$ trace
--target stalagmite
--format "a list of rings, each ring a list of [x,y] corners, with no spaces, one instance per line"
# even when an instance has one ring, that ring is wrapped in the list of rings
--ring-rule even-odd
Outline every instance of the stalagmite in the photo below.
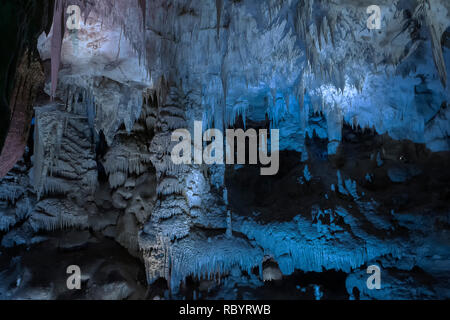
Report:
[[[232,237],[232,223],[231,212],[229,209],[227,212],[227,228],[226,233],[227,237]]]

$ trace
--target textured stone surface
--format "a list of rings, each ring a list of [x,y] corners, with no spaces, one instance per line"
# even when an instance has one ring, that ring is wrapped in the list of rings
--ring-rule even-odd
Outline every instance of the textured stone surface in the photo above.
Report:
[[[21,161],[0,183],[0,225],[1,251],[13,248],[43,250],[38,244],[51,238],[50,229],[69,229],[65,237],[59,236],[59,248],[68,251],[91,250],[93,242],[102,245],[114,239],[144,267],[149,290],[147,298],[265,298],[269,295],[296,298],[425,299],[448,298],[449,232],[449,140],[448,75],[449,59],[448,34],[450,7],[446,1],[380,1],[383,17],[380,31],[366,29],[368,2],[342,0],[331,3],[313,0],[171,1],[104,0],[96,3],[79,1],[85,18],[79,31],[66,31],[61,48],[61,66],[52,84],[47,77],[45,93],[55,95],[53,102],[36,107],[33,162]],[[194,134],[193,120],[203,121],[203,128],[280,128],[280,172],[275,176],[261,177],[257,165],[174,165],[170,157],[172,131],[183,127]],[[97,285],[83,296],[115,299],[139,297],[140,286],[116,269],[108,280],[96,279],[104,269],[93,262],[86,281]],[[47,284],[34,288],[24,281],[25,291],[0,289],[12,298],[31,297],[54,298],[64,294]],[[33,273],[31,267],[22,270],[20,255],[1,274],[7,284]],[[367,267],[374,263],[382,269],[382,290],[367,290]],[[37,45],[42,59],[55,61],[51,47],[53,35],[42,34]],[[333,277],[339,285],[338,294],[332,293]]]
[[[23,156],[25,147],[27,143],[33,114],[32,109],[36,96],[43,85],[44,79],[44,74],[40,62],[32,53],[25,51],[20,61],[16,74],[15,86],[12,92],[10,105],[11,115],[11,119],[10,128],[0,155],[0,177],[4,177],[7,173]]]

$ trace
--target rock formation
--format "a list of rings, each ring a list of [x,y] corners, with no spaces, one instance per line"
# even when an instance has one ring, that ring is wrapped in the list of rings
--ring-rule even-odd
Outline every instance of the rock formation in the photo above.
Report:
[[[81,9],[80,29],[68,29],[64,22],[72,16],[64,10],[70,2],[57,0],[47,20],[52,26],[48,33],[41,31],[34,49],[40,53],[38,58],[21,49],[10,101],[10,124],[0,160],[0,298],[165,298],[265,298],[265,292],[286,288],[283,298],[335,298],[317,276],[340,278],[340,298],[381,299],[448,299],[450,254],[448,241],[450,197],[449,180],[450,122],[448,80],[450,60],[450,5],[446,0],[378,1],[382,14],[380,30],[368,29],[367,1],[276,0],[204,1],[174,0],[132,0],[70,1]],[[185,128],[194,136],[194,121],[202,121],[204,129],[280,129],[280,170],[276,176],[259,176],[259,165],[173,164],[171,157],[173,131]],[[34,288],[33,282],[42,266],[32,253],[44,252],[47,259],[56,259],[59,250],[79,253],[92,260],[78,258],[81,269],[86,271],[81,296],[73,296],[51,283]],[[382,269],[382,289],[372,291],[366,286],[367,266],[376,265]],[[108,267],[104,253],[95,258],[97,250],[114,251],[116,260]],[[300,288],[287,289],[292,281]],[[113,276],[101,279],[103,271]],[[15,283],[14,289],[3,284]]]

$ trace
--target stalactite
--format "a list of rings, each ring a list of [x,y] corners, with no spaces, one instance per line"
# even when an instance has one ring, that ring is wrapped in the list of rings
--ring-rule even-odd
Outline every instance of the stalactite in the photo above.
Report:
[[[85,228],[89,226],[87,212],[84,212],[76,207],[69,200],[47,199],[39,202],[36,206],[30,216],[30,222],[33,229],[37,231],[40,230],[53,231],[58,229],[77,228]]]
[[[143,22],[143,27],[145,33],[146,24],[147,8],[147,0],[138,0],[138,2],[142,12]]]
[[[111,157],[107,155],[107,159],[104,165],[107,174],[113,174],[120,171],[120,172],[142,174],[147,168],[147,164],[151,163],[151,156],[148,154],[137,154],[125,152],[123,155],[119,155]]]
[[[53,33],[51,45],[51,97],[55,98],[58,81],[58,76],[61,58],[61,54],[62,42],[64,35],[65,25],[63,20],[64,16],[64,0],[56,0],[55,5],[53,23]]]
[[[118,50],[116,56],[116,61],[118,61],[120,56],[121,44],[122,39],[123,29],[121,29],[120,36],[119,35]]]
[[[16,221],[15,217],[6,215],[0,215],[0,231],[5,232],[5,231],[9,231],[12,226],[16,223]]]
[[[216,279],[220,274],[224,274],[230,271],[235,267],[244,270],[250,274],[253,267],[259,266],[263,258],[263,253],[257,249],[252,248],[242,239],[234,237],[230,239],[223,237],[213,238],[210,244],[207,244],[186,239],[173,246],[171,250],[171,261],[173,261],[171,268],[171,286],[172,290],[176,291],[182,282],[189,276],[207,279]]]
[[[42,189],[41,193],[40,191],[41,196],[44,195],[53,194],[51,195],[60,194],[66,194],[70,191],[71,187],[65,184],[64,180],[59,179],[52,177],[46,177],[44,181]]]
[[[216,22],[217,20],[217,38],[220,39],[220,32],[221,24],[221,20],[223,5],[223,0],[216,0],[216,5],[217,17]]]
[[[181,194],[183,192],[184,188],[183,186],[179,184],[178,180],[174,178],[166,178],[159,182],[159,183],[157,187],[157,193],[160,195]]]
[[[433,20],[433,16],[431,10],[432,1],[427,0],[425,5],[427,9],[425,10],[425,14],[426,22],[428,27],[431,40],[431,44],[433,57],[437,72],[439,76],[441,82],[444,88],[446,88],[447,72],[441,44],[441,35],[437,31],[437,27]]]
[[[347,272],[362,265],[375,257],[387,254],[398,256],[399,252],[399,246],[395,242],[388,246],[380,242],[364,243],[363,239],[374,239],[366,234],[362,234],[363,238],[359,239],[353,239],[355,246],[350,248],[343,246],[337,246],[332,243],[319,243],[309,242],[307,238],[316,232],[312,227],[311,222],[307,222],[304,218],[299,217],[294,220],[298,224],[288,223],[280,223],[275,225],[271,224],[266,226],[250,221],[243,221],[235,226],[238,230],[257,242],[260,245],[265,248],[265,252],[273,255],[278,263],[281,270],[284,275],[289,275],[296,269],[300,269],[306,272],[311,271],[321,272],[323,268],[341,270]],[[335,212],[340,215],[352,217],[342,208]],[[359,224],[352,223],[352,227]],[[359,242],[361,245],[355,244]]]
[[[0,200],[11,201],[9,202],[14,202],[19,198],[22,196],[23,192],[21,186],[11,185],[5,183],[0,190]]]

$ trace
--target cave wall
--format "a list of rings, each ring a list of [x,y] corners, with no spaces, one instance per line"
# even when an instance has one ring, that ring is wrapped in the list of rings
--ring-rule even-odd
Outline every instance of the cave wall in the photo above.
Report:
[[[382,1],[383,27],[376,31],[365,28],[367,2],[339,1],[332,3],[311,0],[225,1],[81,1],[74,2],[82,8],[81,29],[63,31],[61,42],[56,31],[32,33],[40,38],[30,47],[38,49],[40,74],[46,76],[43,91],[49,99],[35,105],[34,149],[31,164],[19,161],[1,182],[1,226],[3,247],[30,246],[46,239],[34,237],[37,232],[79,228],[115,240],[145,266],[148,286],[163,279],[174,296],[185,289],[189,276],[213,287],[232,288],[236,283],[259,287],[273,278],[293,276],[297,271],[312,272],[331,270],[347,274],[346,287],[350,296],[356,287],[363,298],[448,298],[448,277],[444,276],[448,260],[448,189],[446,164],[449,150],[448,68],[449,62],[448,32],[450,8],[446,1]],[[194,136],[194,120],[202,121],[204,129],[259,126],[280,129],[281,170],[276,177],[259,177],[256,166],[174,165],[170,158],[172,131],[185,128]],[[360,283],[367,265],[376,263],[387,269],[389,286],[376,294],[363,288]],[[58,9],[55,22],[68,17],[59,8],[68,4],[62,1],[47,6]],[[33,98],[22,102],[28,117],[21,125],[28,127]],[[411,276],[414,290],[399,290]],[[27,81],[37,85],[39,79],[33,78],[19,83],[19,89],[27,88]],[[21,70],[16,78],[33,70]],[[10,146],[2,151],[21,151]],[[427,194],[413,200],[414,193]],[[11,166],[21,157],[16,154]]]
[[[39,1],[29,0],[12,1],[8,0],[3,2],[1,8],[1,26],[4,31],[4,35],[1,41],[1,72],[2,76],[1,83],[1,103],[0,110],[1,114],[0,151],[2,151],[8,131],[15,104],[10,105],[14,86],[17,91],[22,84],[17,83],[16,70],[23,61],[25,52],[36,59],[37,53],[37,37],[44,31],[49,32],[51,25],[54,1]],[[25,101],[26,108],[30,109],[33,101]]]

